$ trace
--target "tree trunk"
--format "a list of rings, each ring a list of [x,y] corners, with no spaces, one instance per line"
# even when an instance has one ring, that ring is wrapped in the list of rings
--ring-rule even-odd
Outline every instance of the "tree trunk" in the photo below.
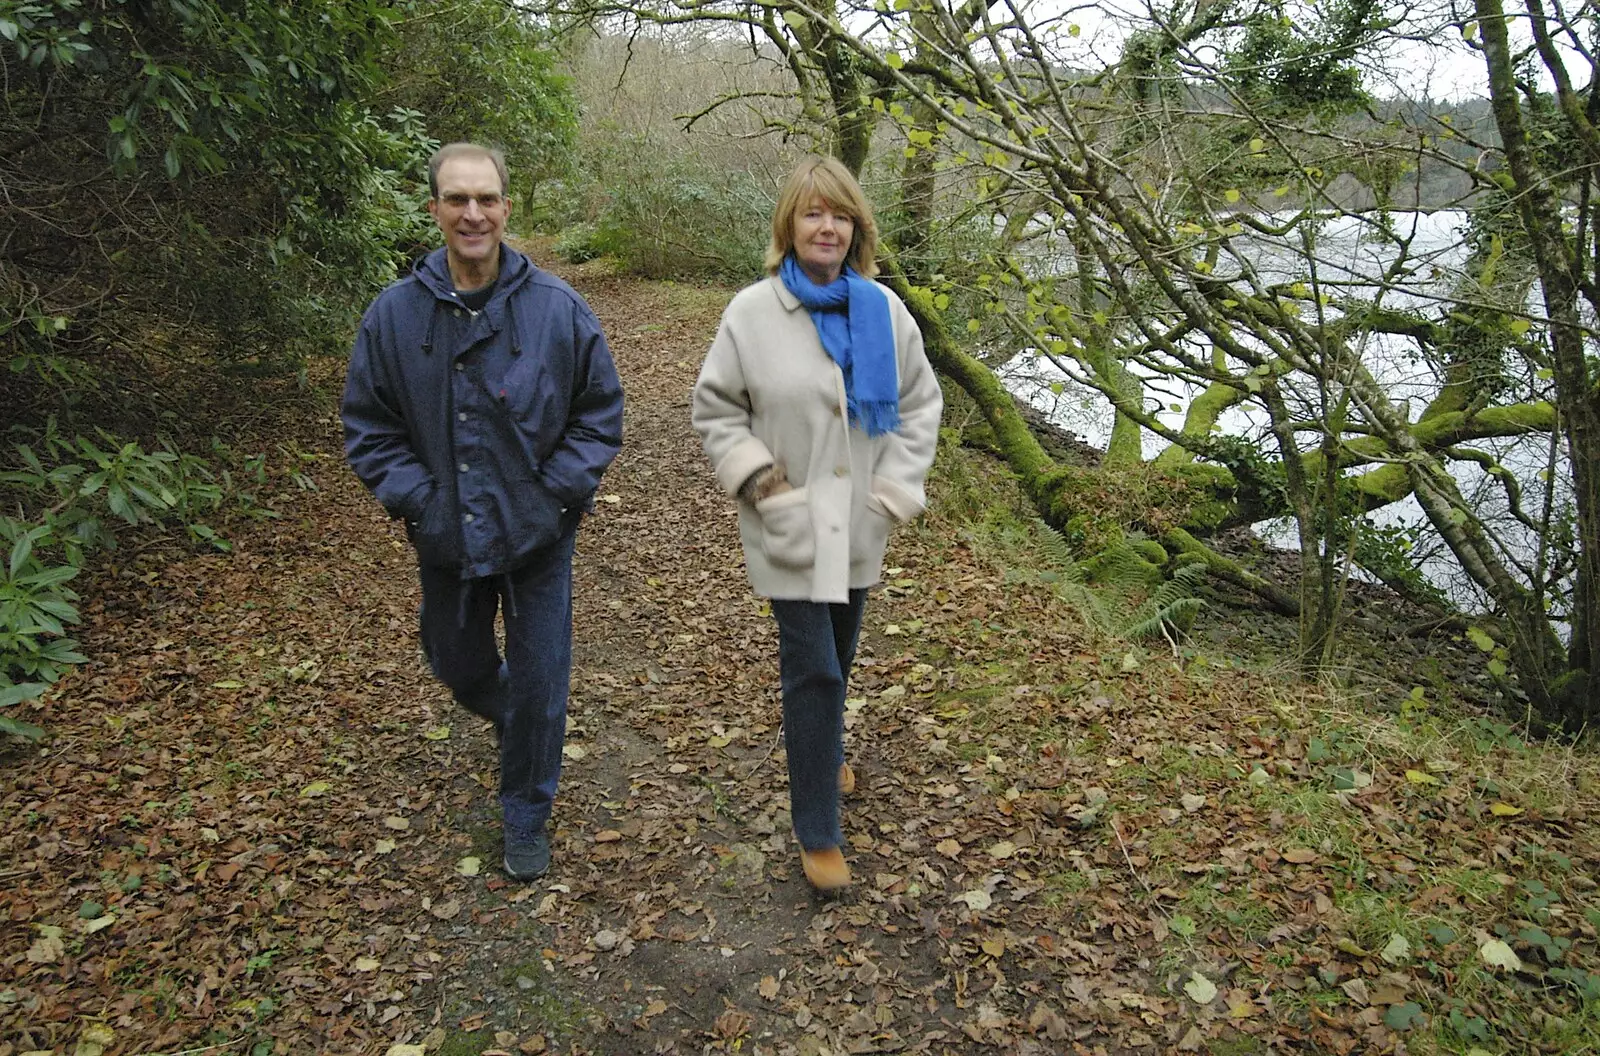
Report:
[[[1571,645],[1565,657],[1546,643],[1514,642],[1513,656],[1526,693],[1546,719],[1575,731],[1600,716],[1589,675],[1600,654],[1600,463],[1600,410],[1589,374],[1584,335],[1577,304],[1576,263],[1561,228],[1563,209],[1531,146],[1523,120],[1502,0],[1475,0],[1490,83],[1491,106],[1503,144],[1513,188],[1508,188],[1534,251],[1550,329],[1550,342],[1558,410],[1573,470],[1579,552],[1573,608]],[[1527,600],[1541,611],[1527,615],[1546,623],[1541,596]]]

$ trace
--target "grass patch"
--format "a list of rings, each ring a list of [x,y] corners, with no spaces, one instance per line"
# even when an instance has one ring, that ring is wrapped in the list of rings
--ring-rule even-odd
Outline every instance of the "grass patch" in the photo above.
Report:
[[[1198,937],[1214,930],[1223,930],[1236,942],[1259,942],[1284,920],[1281,909],[1247,890],[1220,891],[1210,886],[1201,885],[1189,888],[1180,903],[1179,912],[1194,920]]]
[[[494,1031],[487,1029],[481,1029],[473,1032],[452,1031],[447,1033],[445,1039],[434,1052],[434,1056],[477,1056],[485,1050],[494,1048]]]

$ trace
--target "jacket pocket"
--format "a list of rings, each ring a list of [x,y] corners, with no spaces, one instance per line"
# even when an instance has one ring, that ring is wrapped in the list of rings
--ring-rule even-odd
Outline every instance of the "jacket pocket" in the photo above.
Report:
[[[407,533],[422,564],[445,567],[460,565],[463,556],[459,529],[452,504],[449,500],[448,489],[437,484],[428,496],[421,516],[415,521],[406,522]]]
[[[757,504],[755,508],[761,519],[763,552],[774,566],[791,569],[809,568],[814,562],[816,545],[808,499],[808,488],[801,487],[768,498]]]
[[[537,479],[526,479],[515,484],[515,493],[510,498],[511,506],[515,511],[515,527],[508,542],[508,549],[517,556],[524,556],[546,547],[555,542],[562,534],[564,509],[558,499]]]

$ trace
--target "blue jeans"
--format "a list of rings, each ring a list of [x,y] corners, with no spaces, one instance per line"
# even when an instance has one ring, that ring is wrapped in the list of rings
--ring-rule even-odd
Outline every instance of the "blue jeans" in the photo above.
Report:
[[[500,736],[500,798],[506,839],[525,842],[537,836],[550,817],[561,768],[572,657],[572,562],[576,530],[572,530],[521,568],[498,577],[462,580],[458,570],[419,565],[422,590],[421,637],[430,667],[463,707],[493,722]],[[495,621],[497,609],[502,609],[506,632],[504,660],[496,646]]]
[[[844,704],[850,670],[853,664],[867,591],[853,588],[844,604],[774,599],[770,603],[779,628],[779,656],[784,730],[793,824],[798,841],[809,851],[843,845],[839,817],[838,771],[843,761]]]

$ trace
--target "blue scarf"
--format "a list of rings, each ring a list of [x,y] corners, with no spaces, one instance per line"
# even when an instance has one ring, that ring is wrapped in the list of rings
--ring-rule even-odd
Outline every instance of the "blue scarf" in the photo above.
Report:
[[[778,273],[785,286],[808,309],[823,346],[844,374],[849,419],[873,437],[899,430],[900,423],[896,350],[887,297],[876,283],[863,278],[846,264],[840,277],[826,286],[817,286],[801,268],[792,253],[784,258]]]

